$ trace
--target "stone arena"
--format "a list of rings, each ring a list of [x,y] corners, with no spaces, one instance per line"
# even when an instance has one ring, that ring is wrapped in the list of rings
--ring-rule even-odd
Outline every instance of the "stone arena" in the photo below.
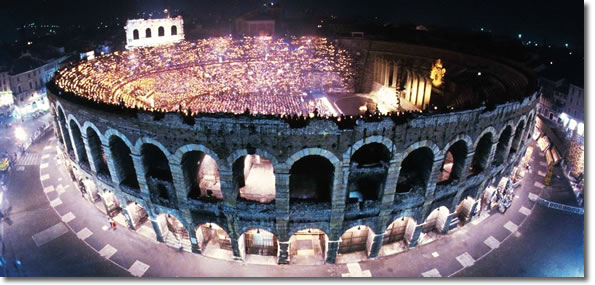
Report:
[[[157,109],[143,90],[127,77],[110,78],[122,86],[131,84],[127,94],[143,91],[138,101],[107,99],[113,90],[104,82],[86,89],[64,83],[66,70],[86,70],[84,76],[73,73],[68,82],[92,82],[94,68],[110,57],[99,57],[93,62],[83,61],[58,71],[47,87],[58,145],[72,176],[85,190],[92,201],[104,208],[105,212],[138,233],[183,250],[217,258],[264,264],[309,264],[344,263],[399,253],[434,240],[466,224],[481,208],[483,190],[511,173],[523,155],[533,131],[537,97],[534,76],[515,64],[496,58],[487,58],[459,52],[394,42],[340,38],[327,41],[337,49],[349,52],[353,57],[339,59],[333,69],[309,81],[277,90],[248,89],[234,82],[222,85],[231,87],[229,92],[199,95],[230,98],[230,109],[213,110],[190,104]],[[290,109],[267,112],[266,106],[255,112],[232,111],[234,96],[258,96],[261,91],[271,98],[285,100],[283,96],[300,96],[312,88],[326,96],[338,114],[304,100]],[[390,112],[350,111],[374,99],[375,90],[387,90],[399,96],[400,105]],[[207,66],[199,58],[179,65],[171,61],[158,70],[176,75],[186,74],[178,70]],[[434,84],[430,76],[437,58],[445,67],[443,82]],[[236,58],[214,57],[209,59],[219,65],[238,64]],[[143,78],[160,79],[145,66]],[[292,75],[268,77],[272,83]],[[158,88],[163,97],[168,95],[165,88]],[[172,96],[181,96],[179,90],[172,90]],[[255,54],[269,60],[271,55]],[[204,90],[216,88],[208,84]]]

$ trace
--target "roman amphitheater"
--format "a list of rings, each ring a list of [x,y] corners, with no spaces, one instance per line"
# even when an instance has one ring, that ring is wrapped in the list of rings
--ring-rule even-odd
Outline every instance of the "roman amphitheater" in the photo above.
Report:
[[[397,254],[432,241],[468,223],[481,208],[483,190],[511,172],[524,153],[533,129],[537,101],[534,77],[522,68],[504,60],[409,44],[361,39],[296,38],[287,40],[218,38],[119,52],[72,64],[58,71],[47,87],[57,138],[72,176],[89,194],[90,199],[104,207],[107,214],[141,235],[197,254],[245,262],[266,260],[278,264],[311,264],[338,263]]]

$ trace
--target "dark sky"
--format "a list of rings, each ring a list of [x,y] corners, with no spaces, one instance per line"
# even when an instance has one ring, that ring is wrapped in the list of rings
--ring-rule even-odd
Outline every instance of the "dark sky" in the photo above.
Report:
[[[562,44],[566,42],[576,47],[584,45],[584,5],[577,1],[572,1],[494,0],[451,0],[397,1],[311,0],[292,1],[288,0],[270,0],[283,6],[287,17],[316,16],[360,17],[365,18],[379,17],[388,23],[408,23],[455,27],[469,30],[483,27],[497,34],[523,34],[524,38],[540,41],[545,40],[555,44]],[[0,40],[16,40],[16,27],[31,22],[63,25],[93,23],[115,17],[132,18],[139,12],[160,11],[167,7],[171,10],[178,9],[189,15],[194,15],[198,17],[219,16],[226,18],[234,17],[242,12],[262,6],[267,1],[257,0],[124,0],[98,0],[94,1],[78,0],[12,0],[4,2],[0,10]]]

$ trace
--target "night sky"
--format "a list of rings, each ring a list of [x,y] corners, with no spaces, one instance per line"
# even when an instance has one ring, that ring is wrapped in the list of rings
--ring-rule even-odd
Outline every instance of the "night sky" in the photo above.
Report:
[[[555,1],[497,0],[489,1],[473,0],[373,1],[335,0],[302,0],[298,1],[280,0],[269,0],[281,5],[284,9],[285,17],[291,18],[327,16],[334,15],[340,18],[374,19],[376,17],[384,24],[422,24],[428,26],[436,26],[458,28],[462,30],[476,30],[482,27],[499,35],[514,35],[521,33],[524,39],[542,42],[544,40],[557,45],[568,43],[573,47],[584,46],[584,6],[577,2]],[[267,1],[257,0],[186,0],[182,1],[166,0],[108,0],[96,1],[74,0],[21,0],[17,1],[4,1],[0,10],[0,41],[11,41],[17,39],[16,27],[33,22],[47,24],[69,25],[74,24],[95,24],[102,21],[136,17],[137,13],[159,11],[168,8],[172,11],[177,9],[186,14],[201,18],[214,18],[227,19],[232,18],[246,11],[260,7]]]

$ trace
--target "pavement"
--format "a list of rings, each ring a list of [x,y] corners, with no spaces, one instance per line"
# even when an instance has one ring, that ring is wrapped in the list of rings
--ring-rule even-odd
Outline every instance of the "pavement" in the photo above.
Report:
[[[37,144],[33,145],[30,151],[39,153],[39,161],[11,173],[2,208],[7,216],[2,223],[1,236],[5,245],[4,256],[9,265],[17,259],[22,260],[22,267],[4,265],[4,276],[120,276],[153,277],[380,277],[511,276],[584,276],[584,221],[583,216],[541,206],[529,199],[530,194],[547,197],[559,201],[565,201],[572,191],[555,182],[565,177],[556,177],[552,187],[543,187],[544,177],[538,173],[545,170],[543,153],[534,147],[531,164],[533,170],[525,176],[521,187],[516,189],[512,206],[504,213],[484,213],[463,227],[454,230],[430,243],[396,254],[363,261],[344,264],[304,265],[260,265],[216,259],[201,255],[177,250],[124,227],[111,231],[107,226],[107,216],[89,201],[85,200],[71,180],[62,163],[56,160],[56,139],[48,135]]]

